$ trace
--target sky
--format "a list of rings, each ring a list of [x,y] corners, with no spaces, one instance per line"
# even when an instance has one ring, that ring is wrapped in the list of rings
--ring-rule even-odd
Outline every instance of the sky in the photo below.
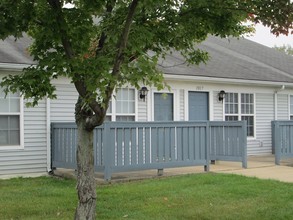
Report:
[[[289,45],[292,47],[293,47],[293,35],[287,36],[281,35],[277,37],[271,33],[270,32],[269,28],[265,27],[262,25],[260,24],[256,24],[258,25],[255,25],[256,32],[251,36],[247,37],[247,36],[244,37],[248,39],[264,45],[270,47],[278,46]],[[66,7],[73,7],[73,5],[71,4],[66,4]],[[289,0],[292,2],[293,0]]]
[[[280,46],[287,45],[287,44],[291,45],[292,48],[293,46],[293,36],[292,34],[288,36],[282,35],[281,35],[278,37],[274,36],[276,35],[271,34],[269,28],[267,28],[260,24],[257,24],[255,27],[256,31],[254,35],[249,37],[244,37],[246,38],[269,47]]]

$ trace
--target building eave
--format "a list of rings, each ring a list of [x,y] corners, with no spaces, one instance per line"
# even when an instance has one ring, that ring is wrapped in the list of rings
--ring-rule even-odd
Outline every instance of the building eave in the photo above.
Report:
[[[216,83],[221,84],[225,84],[244,85],[248,85],[265,86],[276,87],[283,86],[283,85],[287,87],[293,88],[293,83],[288,82],[284,82],[278,81],[279,82],[273,81],[264,81],[258,80],[238,79],[224,78],[210,77],[196,76],[184,75],[168,74],[164,74],[165,79],[168,80],[188,81],[188,82],[192,81],[201,82]]]
[[[32,65],[28,64],[23,64],[7,63],[0,63],[0,70],[3,71],[22,71],[23,69],[28,67]]]

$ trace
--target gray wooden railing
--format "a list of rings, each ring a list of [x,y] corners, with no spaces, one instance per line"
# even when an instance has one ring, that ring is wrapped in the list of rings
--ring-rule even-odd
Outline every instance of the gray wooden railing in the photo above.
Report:
[[[246,121],[241,122],[237,121],[210,121],[209,125],[211,130],[210,133],[210,160],[237,161],[242,161],[242,168],[247,168],[247,136]]]
[[[244,168],[246,165],[246,138],[245,134],[246,128],[244,122],[211,122],[205,121],[203,122],[105,122],[103,126],[97,127],[94,131],[95,167],[96,171],[104,172],[104,176],[105,180],[110,180],[112,173],[117,172],[150,169],[156,169],[160,170],[167,168],[189,166],[204,166],[207,172],[209,168],[210,155],[215,159],[242,161]],[[52,167],[76,169],[76,151],[77,131],[75,123],[52,123]],[[212,154],[209,153],[212,149]],[[215,143],[222,142],[219,144]]]
[[[272,141],[273,153],[275,153],[275,163],[280,166],[280,163],[281,159],[292,158],[293,158],[293,121],[272,121]]]

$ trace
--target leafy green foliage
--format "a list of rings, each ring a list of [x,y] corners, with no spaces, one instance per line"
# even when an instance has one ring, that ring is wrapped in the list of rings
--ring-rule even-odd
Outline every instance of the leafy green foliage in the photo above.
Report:
[[[15,1],[7,0],[2,0],[0,4],[1,15],[0,24],[0,36],[2,40],[10,35],[21,36],[22,32],[26,32],[34,39],[30,48],[31,54],[38,64],[27,69],[20,75],[6,77],[1,85],[8,87],[8,90],[14,90],[18,87],[26,98],[33,97],[33,106],[45,96],[54,97],[54,87],[50,84],[51,79],[63,76],[71,78],[73,83],[81,82],[85,93],[80,95],[89,103],[95,100],[101,100],[99,104],[107,107],[108,97],[114,89],[126,83],[139,87],[139,81],[149,85],[154,85],[160,88],[164,87],[162,74],[155,67],[159,57],[163,57],[171,49],[179,50],[189,63],[196,64],[207,60],[207,55],[203,52],[196,49],[196,44],[206,39],[208,34],[217,35],[223,37],[230,35],[237,36],[250,31],[250,27],[243,25],[243,21],[250,19],[272,27],[272,31],[277,34],[286,32],[292,25],[292,3],[286,0],[249,0],[245,1],[229,0],[214,0],[210,1],[200,0],[173,0],[161,1],[147,0],[139,2],[130,21],[131,25],[125,48],[122,48],[123,53],[117,57],[120,48],[119,43],[123,40],[122,36],[130,10],[131,1],[52,0],[45,1],[37,0],[19,0]],[[117,58],[119,62],[118,74],[112,72]],[[71,8],[63,8],[64,3],[71,3],[75,6]],[[149,56],[147,51],[153,51],[153,55]],[[40,88],[40,81],[43,85]]]
[[[161,89],[165,86],[162,73],[156,68],[158,60],[174,49],[179,51],[189,64],[196,64],[206,61],[208,57],[206,53],[197,49],[197,44],[206,39],[209,34],[224,37],[229,35],[237,37],[246,32],[251,31],[251,27],[246,26],[243,21],[250,20],[261,22],[270,27],[275,34],[288,34],[293,22],[292,3],[286,0],[143,0],[39,0],[0,0],[0,38],[4,39],[11,35],[19,38],[24,31],[33,39],[29,52],[37,63],[26,69],[22,74],[5,77],[0,84],[6,88],[5,92],[20,90],[26,99],[32,98],[32,105],[36,105],[38,101],[45,97],[55,98],[55,87],[51,84],[51,80],[63,76],[68,77],[75,86],[79,96],[75,111],[79,132],[84,131],[90,132],[97,126],[102,124],[113,92],[117,88],[127,83],[138,88],[141,83]],[[86,145],[90,140],[80,140],[78,154],[85,150],[83,155],[78,158],[78,189],[80,197],[79,205],[90,208],[89,202],[95,200],[94,186],[88,187],[86,183],[93,184],[94,174],[92,155],[93,149],[86,151],[90,145]],[[73,8],[64,8],[65,3],[75,4]],[[83,195],[89,199],[82,200]],[[92,171],[87,173],[88,168]]]

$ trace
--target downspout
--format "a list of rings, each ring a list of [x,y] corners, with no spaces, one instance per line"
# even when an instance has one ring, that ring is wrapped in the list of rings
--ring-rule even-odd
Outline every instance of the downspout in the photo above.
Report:
[[[274,96],[274,120],[277,120],[277,113],[278,115],[277,108],[277,91],[275,91]]]
[[[278,96],[277,98],[278,92],[285,90],[285,85],[282,85],[280,89],[275,91],[274,96],[274,112],[275,112],[274,116],[274,120],[277,120],[278,118],[278,108],[277,110],[278,104],[277,106],[278,100]]]
[[[46,100],[46,128],[47,138],[46,142],[47,148],[47,172],[50,173],[51,173],[52,169],[51,168],[51,121],[50,116],[51,118],[50,111],[50,100],[48,97]]]

